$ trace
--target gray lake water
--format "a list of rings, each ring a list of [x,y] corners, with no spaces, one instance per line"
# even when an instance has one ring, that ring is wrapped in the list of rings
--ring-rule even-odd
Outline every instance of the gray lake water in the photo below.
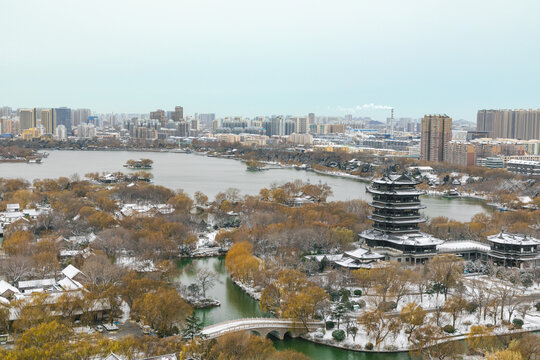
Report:
[[[261,188],[298,179],[315,184],[328,184],[332,189],[333,195],[329,200],[346,200],[357,199],[370,200],[370,196],[365,190],[367,183],[359,180],[323,175],[312,172],[287,168],[255,172],[248,172],[244,163],[231,159],[215,158],[191,154],[160,152],[94,151],[62,151],[52,150],[48,158],[44,159],[42,164],[13,163],[0,163],[0,177],[11,178],[21,178],[31,181],[40,178],[55,178],[77,174],[81,176],[91,172],[102,172],[131,171],[122,166],[130,159],[148,158],[154,161],[153,167],[150,171],[154,177],[152,182],[175,190],[182,189],[191,195],[200,190],[212,199],[219,192],[232,188],[238,188],[242,194],[256,195]],[[460,221],[468,221],[477,213],[493,211],[484,201],[473,199],[447,199],[440,197],[426,197],[421,200],[427,207],[423,212],[428,217],[444,216]]]

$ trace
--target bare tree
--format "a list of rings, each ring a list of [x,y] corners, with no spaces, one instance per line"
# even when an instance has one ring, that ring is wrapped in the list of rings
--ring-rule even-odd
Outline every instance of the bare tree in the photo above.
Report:
[[[215,286],[217,279],[216,274],[206,269],[202,269],[197,272],[197,276],[196,279],[197,283],[200,287],[202,296],[204,298],[206,298],[206,291]]]
[[[241,199],[240,194],[240,190],[236,188],[228,188],[225,192],[225,199],[233,203],[237,202]]]
[[[92,248],[103,251],[107,256],[116,256],[123,250],[129,250],[134,249],[135,245],[132,233],[130,231],[120,227],[118,228],[106,229],[98,234],[97,239],[91,244]]]
[[[504,320],[504,310],[507,309],[509,316],[508,321],[511,321],[511,316],[519,304],[519,295],[523,294],[523,289],[521,287],[521,279],[519,269],[502,269],[499,275],[500,279],[495,286],[495,293],[500,303],[501,309],[501,321]]]
[[[87,282],[93,285],[113,285],[118,283],[122,277],[124,272],[121,268],[112,264],[106,256],[101,254],[96,254],[87,258],[82,268],[82,272],[86,277]]]
[[[27,256],[12,256],[2,261],[1,265],[1,271],[5,274],[6,278],[9,282],[13,284],[24,278],[32,270],[33,262],[31,258]]]
[[[478,311],[476,312],[477,320],[480,321],[483,313],[483,319],[485,320],[487,316],[487,311],[488,307],[494,296],[492,289],[492,282],[486,282],[480,279],[476,279],[468,279],[470,285],[468,288],[467,294],[472,301],[478,306]]]
[[[432,282],[437,285],[438,291],[443,293],[446,301],[449,289],[456,287],[463,277],[463,260],[453,254],[441,254],[434,257],[430,262],[428,266],[429,270],[430,270]]]

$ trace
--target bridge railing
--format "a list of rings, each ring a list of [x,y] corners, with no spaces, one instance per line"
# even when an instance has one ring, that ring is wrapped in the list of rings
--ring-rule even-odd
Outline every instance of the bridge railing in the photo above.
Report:
[[[305,326],[302,322],[289,319],[259,318],[246,318],[242,319],[231,320],[211,325],[202,330],[203,333],[210,336],[219,336],[222,334],[244,330],[266,328],[283,328],[283,327],[296,329],[300,329],[306,326],[310,327],[315,326],[319,326],[324,323],[321,321],[314,321],[306,322]]]

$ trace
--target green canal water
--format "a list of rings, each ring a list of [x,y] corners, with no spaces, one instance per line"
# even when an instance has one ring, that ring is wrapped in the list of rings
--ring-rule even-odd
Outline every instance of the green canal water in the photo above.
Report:
[[[228,320],[252,317],[269,317],[270,315],[261,311],[258,302],[250,297],[230,279],[225,268],[225,262],[223,257],[215,258],[185,259],[179,261],[178,265],[182,271],[177,280],[184,285],[188,285],[194,282],[198,271],[205,269],[213,271],[218,276],[218,281],[214,287],[208,291],[208,296],[218,299],[221,303],[220,307],[196,310],[196,314],[202,319],[205,326]],[[406,353],[388,354],[362,353],[344,350],[314,343],[301,339],[295,339],[287,338],[283,341],[271,337],[275,347],[279,350],[292,349],[302,353],[315,360],[326,360],[330,359],[343,360],[376,360],[380,359],[393,360],[403,360],[411,358]]]

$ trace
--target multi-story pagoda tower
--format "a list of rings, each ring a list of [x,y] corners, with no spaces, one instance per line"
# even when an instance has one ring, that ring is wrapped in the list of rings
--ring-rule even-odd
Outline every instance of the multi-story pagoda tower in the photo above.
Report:
[[[420,197],[424,192],[416,189],[417,181],[405,174],[385,174],[382,178],[374,179],[367,190],[374,198],[370,204],[373,208],[373,214],[369,217],[374,223],[372,229],[364,231],[359,236],[364,239],[367,246],[381,254],[385,254],[388,259],[411,263],[423,263],[437,253],[437,247],[442,241],[420,231],[419,224],[426,221],[419,212],[424,208],[420,201]]]
[[[378,179],[374,179],[369,187],[367,187],[367,192],[372,193],[373,199],[370,204],[373,208],[373,214],[369,217],[374,223],[373,228],[387,234],[399,234],[415,232],[419,231],[418,224],[426,221],[418,211],[426,207],[421,205],[419,197],[425,193],[416,189],[417,182],[413,179],[406,175],[390,174]]]

